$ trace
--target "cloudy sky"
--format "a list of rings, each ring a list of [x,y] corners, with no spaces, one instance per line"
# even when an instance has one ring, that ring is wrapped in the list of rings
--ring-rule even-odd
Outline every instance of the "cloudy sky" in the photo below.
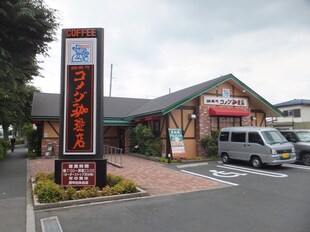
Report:
[[[41,66],[44,78],[35,78],[34,83],[42,92],[55,93],[60,93],[60,70],[61,28],[101,27],[105,29],[104,95],[109,97],[110,77],[110,67],[113,63],[112,96],[117,97],[152,98],[158,97],[181,89],[230,73],[234,75],[268,101],[273,104],[295,99],[310,99],[310,0],[172,0],[45,0],[46,4],[51,8],[57,9],[61,18],[61,27],[58,32],[58,41],[52,43],[48,58],[39,58],[44,62]]]

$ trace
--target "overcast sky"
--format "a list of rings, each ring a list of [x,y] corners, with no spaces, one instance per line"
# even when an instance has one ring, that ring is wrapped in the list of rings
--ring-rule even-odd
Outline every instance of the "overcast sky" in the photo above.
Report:
[[[109,97],[110,77],[110,67],[113,63],[112,97],[155,98],[169,93],[169,89],[173,92],[226,74],[231,73],[268,101],[273,104],[295,99],[310,99],[310,0],[129,0],[44,0],[50,8],[58,9],[62,25],[58,32],[58,41],[50,44],[49,58],[39,58],[45,62],[41,65],[44,78],[35,78],[34,83],[42,92],[55,93],[60,93],[60,86],[61,28],[101,27],[105,29],[104,95]]]

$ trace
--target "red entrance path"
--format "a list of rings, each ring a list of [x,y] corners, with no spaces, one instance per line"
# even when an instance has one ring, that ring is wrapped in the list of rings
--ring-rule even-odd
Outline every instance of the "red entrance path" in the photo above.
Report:
[[[224,184],[203,178],[191,175],[167,168],[165,165],[154,161],[144,159],[129,155],[123,155],[123,168],[118,168],[108,164],[108,173],[111,173],[115,175],[119,175],[132,180],[140,187],[145,190],[151,195],[156,195],[194,191],[218,188],[228,186]],[[54,172],[54,159],[37,159],[29,161],[31,177],[32,176],[39,172],[43,172],[47,173]]]

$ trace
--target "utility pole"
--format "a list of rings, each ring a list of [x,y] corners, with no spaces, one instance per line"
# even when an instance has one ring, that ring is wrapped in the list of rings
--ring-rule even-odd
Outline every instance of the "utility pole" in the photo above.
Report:
[[[111,97],[112,85],[112,74],[113,68],[113,64],[111,64],[110,77],[110,84],[109,97]]]

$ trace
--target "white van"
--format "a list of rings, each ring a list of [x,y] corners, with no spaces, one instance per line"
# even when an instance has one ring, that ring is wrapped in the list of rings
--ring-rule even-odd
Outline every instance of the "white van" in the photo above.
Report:
[[[222,129],[219,135],[218,142],[218,154],[224,163],[229,163],[230,159],[249,161],[254,168],[261,168],[264,164],[273,165],[281,165],[284,163],[294,163],[296,160],[295,150],[293,145],[288,142],[280,132],[276,129],[268,127],[228,127]]]

